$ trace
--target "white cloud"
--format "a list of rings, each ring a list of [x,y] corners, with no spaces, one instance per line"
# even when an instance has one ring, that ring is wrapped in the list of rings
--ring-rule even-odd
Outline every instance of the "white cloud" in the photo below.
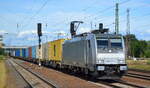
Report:
[[[78,32],[76,32],[80,34],[81,33],[88,32],[92,31],[88,28],[82,28],[84,27],[80,28]]]
[[[55,34],[66,35],[66,32],[62,30],[58,31],[52,33],[52,32],[50,33]]]
[[[8,32],[4,30],[0,30],[0,34],[3,34]]]
[[[20,37],[28,35],[36,35],[37,34],[37,30],[24,30],[26,31],[21,31],[18,35],[17,37]],[[41,32],[44,34],[49,34],[51,32],[43,31]]]
[[[37,40],[37,37],[31,37],[33,38],[29,38],[26,40],[32,41]]]
[[[35,30],[27,30],[25,31],[21,31],[18,35],[17,37],[21,37],[26,35],[35,34],[38,32]]]
[[[146,33],[149,33],[150,35],[150,29],[148,29],[147,28]]]

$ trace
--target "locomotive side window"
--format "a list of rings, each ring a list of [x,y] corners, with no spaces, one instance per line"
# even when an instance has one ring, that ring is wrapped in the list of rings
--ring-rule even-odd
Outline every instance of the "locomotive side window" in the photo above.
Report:
[[[97,47],[100,48],[108,48],[108,39],[98,39],[97,42]]]
[[[120,39],[110,39],[111,47],[112,48],[122,48],[122,40]]]

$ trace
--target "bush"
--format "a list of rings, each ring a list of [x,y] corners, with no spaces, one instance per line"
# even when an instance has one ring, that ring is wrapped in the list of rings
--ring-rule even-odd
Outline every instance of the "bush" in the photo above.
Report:
[[[146,49],[148,50],[145,50],[145,54],[146,58],[150,58],[150,49]]]
[[[0,55],[4,55],[4,49],[0,48]]]

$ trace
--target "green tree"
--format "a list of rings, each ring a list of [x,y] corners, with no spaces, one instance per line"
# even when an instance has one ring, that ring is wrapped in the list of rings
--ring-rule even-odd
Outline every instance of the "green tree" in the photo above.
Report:
[[[131,34],[126,36],[129,38],[130,54],[130,55],[134,57],[134,56],[137,57],[138,57],[138,56],[140,52],[137,51],[139,51],[139,47],[137,37],[136,39],[135,35]]]
[[[147,41],[147,47],[144,52],[144,54],[146,58],[150,58],[150,41]]]
[[[145,56],[146,58],[150,58],[150,49],[145,51]]]
[[[148,49],[148,43],[144,40],[138,40],[135,35],[131,34],[124,37],[127,38],[127,37],[130,39],[127,39],[131,42],[129,42],[130,48],[130,52],[128,53],[131,53],[127,55],[131,55],[133,57],[148,57],[148,55],[147,55],[149,51],[150,50],[146,50]]]
[[[140,42],[139,40],[140,50],[140,57],[145,57],[145,52],[147,48],[147,42],[145,40],[141,40]]]
[[[4,55],[4,49],[0,48],[0,55]]]

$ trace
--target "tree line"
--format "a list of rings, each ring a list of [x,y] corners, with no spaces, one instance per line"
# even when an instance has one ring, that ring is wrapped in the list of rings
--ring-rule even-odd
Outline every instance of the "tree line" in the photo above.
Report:
[[[128,44],[127,43],[125,44],[129,46],[127,47],[129,47],[128,52],[127,51],[128,56],[135,57],[143,58],[141,57],[146,58],[150,58],[150,41],[140,40],[137,39],[135,35],[132,34],[125,36],[125,41],[126,39],[125,43],[126,42],[128,42]]]
[[[0,55],[4,55],[5,53],[4,54],[4,49],[0,48]]]

